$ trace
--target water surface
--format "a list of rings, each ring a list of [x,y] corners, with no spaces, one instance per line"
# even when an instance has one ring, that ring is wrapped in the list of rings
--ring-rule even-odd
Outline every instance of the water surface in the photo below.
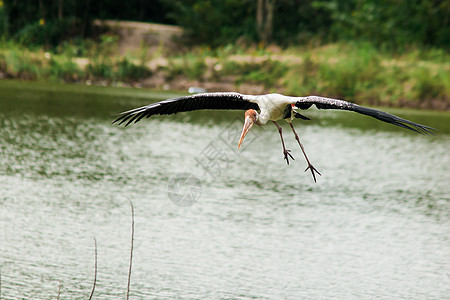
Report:
[[[448,113],[405,110],[389,110],[399,115],[439,129],[436,136],[425,136],[347,112],[313,111],[304,113],[313,121],[297,121],[295,125],[312,162],[322,174],[316,184],[305,170],[306,164],[288,126],[283,125],[286,143],[296,160],[287,166],[283,160],[278,133],[273,125],[252,129],[242,151],[236,152],[237,140],[233,136],[242,122],[243,112],[196,112],[151,118],[125,129],[111,124],[112,116],[121,111],[176,95],[142,90],[0,81],[0,258],[2,299],[32,298],[37,299],[56,298],[60,287],[61,298],[87,298],[91,291],[94,274],[94,236],[98,245],[98,274],[94,299],[116,299],[126,294],[131,232],[130,200],[135,206],[135,233],[131,296],[135,298],[203,298],[374,299],[446,299],[450,293],[450,186],[450,117]],[[191,174],[201,182],[201,194],[190,208],[177,206],[169,199],[168,184],[171,179],[182,173]],[[180,194],[191,192],[190,188],[180,185]]]

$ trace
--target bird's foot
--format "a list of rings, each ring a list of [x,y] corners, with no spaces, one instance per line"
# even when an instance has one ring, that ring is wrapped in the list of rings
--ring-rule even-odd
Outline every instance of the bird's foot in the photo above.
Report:
[[[305,170],[305,172],[309,170],[311,171],[311,172],[315,183],[316,181],[317,183],[315,173],[313,172],[315,172],[319,175],[321,176],[321,174],[312,164],[308,163],[308,167]]]
[[[289,157],[293,160],[295,160],[291,154],[290,153],[291,150],[284,150],[284,158],[289,166]]]

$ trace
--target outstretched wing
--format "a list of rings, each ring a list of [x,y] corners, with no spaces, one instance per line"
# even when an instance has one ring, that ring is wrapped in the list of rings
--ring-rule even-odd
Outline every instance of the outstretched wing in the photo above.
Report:
[[[138,108],[133,109],[122,113],[120,115],[113,123],[119,122],[119,125],[126,122],[125,126],[126,126],[133,122],[135,123],[139,121],[143,118],[158,114],[163,115],[174,114],[178,112],[182,112],[207,109],[223,109],[238,110],[259,109],[258,105],[253,100],[251,96],[249,96],[237,93],[204,93],[169,99]]]
[[[367,115],[382,121],[420,133],[433,134],[432,130],[436,129],[427,126],[416,123],[382,111],[365,107],[359,106],[359,105],[342,100],[316,96],[308,96],[306,97],[299,97],[295,105],[301,109],[308,109],[314,104],[317,108],[322,109],[338,109],[352,111],[362,114]]]

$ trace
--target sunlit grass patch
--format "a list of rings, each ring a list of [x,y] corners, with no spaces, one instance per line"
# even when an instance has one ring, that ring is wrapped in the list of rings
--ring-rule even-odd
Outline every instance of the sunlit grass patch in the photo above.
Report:
[[[373,93],[369,96],[366,92],[381,84],[384,80],[382,75],[384,67],[381,64],[381,59],[375,51],[369,47],[364,47],[358,48],[347,46],[343,49],[338,45],[330,45],[332,46],[309,50],[303,54],[303,62],[298,67],[292,68],[285,78],[286,87],[289,93],[299,93],[303,94],[316,93],[343,98],[354,99],[363,94],[367,97],[374,97]]]
[[[33,53],[27,50],[23,50],[14,48],[16,49],[9,49],[3,52],[1,57],[2,63],[2,67],[6,73],[13,77],[24,79],[37,79],[44,73],[42,69],[43,69],[44,62],[38,58],[36,53]]]
[[[245,82],[249,82],[261,84],[265,87],[269,89],[274,87],[280,84],[280,80],[285,74],[289,70],[286,64],[282,62],[273,60],[267,58],[258,63],[245,62],[229,61],[225,61],[223,64],[223,75],[227,76],[231,75],[235,77],[235,83],[239,85]]]
[[[104,57],[94,60],[86,66],[85,75],[88,79],[94,80],[98,79],[112,81],[133,81],[148,77],[152,74],[149,69],[145,66],[140,64],[136,64],[133,60],[125,57],[116,61]]]
[[[162,69],[165,74],[165,78],[170,81],[174,79],[178,76],[185,76],[192,80],[204,80],[204,75],[207,69],[207,65],[203,56],[196,55],[189,53],[184,55],[168,59],[168,65],[162,68]]]
[[[83,76],[83,72],[78,66],[78,65],[71,60],[66,58],[59,62],[57,59],[52,59],[49,61],[48,70],[50,78],[58,80],[59,79],[68,82],[72,82],[79,79]]]
[[[420,101],[426,101],[432,99],[441,98],[446,96],[450,90],[449,76],[447,72],[434,72],[426,68],[421,67],[415,70],[412,74],[412,78],[414,78],[415,83],[412,90],[416,99]]]

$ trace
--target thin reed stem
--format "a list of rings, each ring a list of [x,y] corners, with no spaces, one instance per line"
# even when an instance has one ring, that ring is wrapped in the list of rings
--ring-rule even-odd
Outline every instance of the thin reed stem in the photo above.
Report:
[[[57,299],[58,300],[60,299],[61,291],[62,283],[61,280],[58,288],[58,292]]]
[[[95,290],[97,277],[97,242],[95,237],[94,236],[95,253],[95,263],[94,276],[94,280],[92,290],[90,295],[89,300],[91,300],[93,296]]]
[[[128,300],[129,298],[130,287],[131,277],[132,267],[133,251],[134,233],[134,207],[132,201],[130,200],[131,211],[132,213],[131,218],[132,216],[131,233],[131,241],[130,256],[130,260],[128,276],[127,295],[126,299]]]

